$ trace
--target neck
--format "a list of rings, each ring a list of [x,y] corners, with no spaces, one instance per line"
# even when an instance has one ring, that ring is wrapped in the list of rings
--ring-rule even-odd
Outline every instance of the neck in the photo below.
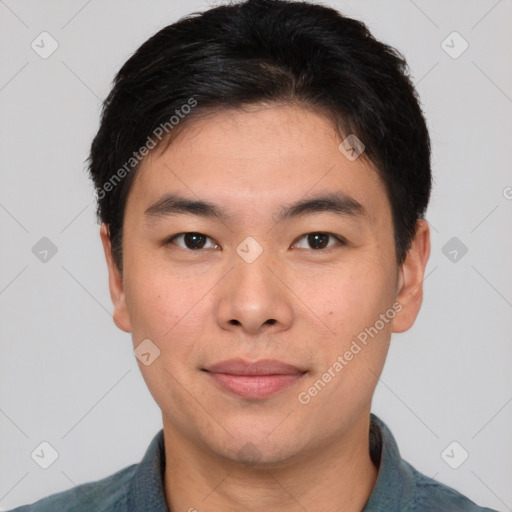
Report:
[[[348,432],[343,432],[343,438],[333,439],[309,452],[299,454],[288,460],[277,463],[261,465],[247,465],[225,458],[203,446],[199,446],[164,420],[164,432],[166,463],[164,482],[167,504],[170,512],[187,511],[237,512],[243,510],[274,512],[310,511],[335,512],[341,510],[345,512],[360,512],[368,500],[376,481],[378,471],[371,461],[369,446],[369,426],[370,418],[368,413],[357,420]]]

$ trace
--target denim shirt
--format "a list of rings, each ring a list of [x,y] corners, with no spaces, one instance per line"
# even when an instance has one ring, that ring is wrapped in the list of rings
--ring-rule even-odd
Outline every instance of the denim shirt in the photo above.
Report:
[[[165,464],[165,458],[163,430],[160,430],[152,440],[141,462],[125,468],[101,480],[90,482],[45,498],[31,505],[20,506],[10,512],[82,512],[86,511],[117,512],[169,512],[166,504],[163,483]],[[370,430],[370,450],[373,461],[379,468],[376,484],[362,512],[498,512],[488,508],[481,508],[453,489],[437,482],[416,471],[412,466],[401,458],[397,445],[390,431],[378,417],[372,414]],[[195,506],[201,512],[200,505],[191,503],[191,510]]]

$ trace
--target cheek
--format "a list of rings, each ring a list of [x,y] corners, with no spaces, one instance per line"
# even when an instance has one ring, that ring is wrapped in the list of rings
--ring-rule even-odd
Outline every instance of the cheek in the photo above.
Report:
[[[155,265],[141,257],[138,261],[140,263],[126,266],[125,292],[127,308],[129,313],[134,335],[134,340],[141,337],[159,340],[163,340],[168,332],[172,332],[173,326],[179,324],[179,320],[184,314],[183,310],[186,296],[179,280],[170,278],[168,274]]]
[[[328,284],[328,293],[323,295],[329,296],[324,306],[331,314],[327,316],[330,323],[334,323],[333,328],[334,332],[342,332],[346,335],[354,335],[375,323],[381,313],[385,313],[393,304],[393,280],[389,278],[391,272],[384,272],[376,266],[371,265],[366,268],[356,267],[342,271],[337,279],[335,275],[330,277]]]
[[[147,337],[160,348],[161,356],[167,367],[176,367],[187,363],[187,360],[193,356],[193,350],[199,340],[203,338],[209,313],[207,309],[211,306],[204,294],[209,287],[207,282],[199,286],[194,286],[194,280],[175,271],[164,269],[159,266],[141,258],[144,263],[126,270],[127,278],[125,285],[126,303],[132,326],[133,340],[135,346]]]
[[[317,400],[318,405],[327,402],[335,404],[344,403],[346,408],[360,409],[366,406],[373,393],[387,355],[392,329],[392,319],[396,313],[393,307],[392,279],[388,278],[390,274],[372,266],[363,272],[360,267],[349,272],[337,281],[332,277],[330,281],[328,301],[324,303],[328,323],[335,335],[323,340],[323,353],[320,364],[312,378],[312,387],[319,380],[333,382],[325,386],[321,399]],[[341,421],[346,411],[340,409],[339,420]],[[330,415],[335,414],[329,407]]]
[[[179,279],[164,272],[155,271],[156,267],[148,265],[126,274],[130,276],[125,285],[126,301],[132,325],[132,341],[135,349],[145,338],[151,340],[159,349],[159,355],[148,367],[139,362],[139,368],[148,387],[156,402],[163,408],[168,408],[174,403],[180,403],[180,383],[186,382],[189,370],[197,365],[197,340],[201,338],[204,321],[198,321],[198,316],[206,316],[205,305],[199,300],[202,295],[192,291],[189,283],[185,286]]]

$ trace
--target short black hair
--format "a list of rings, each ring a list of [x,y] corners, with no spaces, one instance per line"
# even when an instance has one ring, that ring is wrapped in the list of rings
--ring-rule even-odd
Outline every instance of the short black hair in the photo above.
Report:
[[[331,8],[306,2],[275,0],[248,0],[212,8],[202,13],[194,13],[162,29],[143,44],[122,67],[115,78],[112,90],[104,102],[99,130],[91,145],[89,168],[96,190],[99,220],[108,225],[115,263],[122,269],[122,229],[126,199],[138,167],[149,150],[162,145],[166,148],[178,133],[197,117],[212,112],[270,102],[300,105],[326,115],[342,136],[353,134],[366,146],[363,156],[373,164],[385,186],[392,211],[397,264],[402,264],[415,234],[418,219],[423,218],[429,199],[432,182],[430,164],[430,139],[416,91],[410,79],[406,60],[397,50],[375,39],[362,22],[348,18]]]

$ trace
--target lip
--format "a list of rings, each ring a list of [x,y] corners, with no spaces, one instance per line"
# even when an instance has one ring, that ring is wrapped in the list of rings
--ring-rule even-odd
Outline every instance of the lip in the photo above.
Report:
[[[252,362],[237,358],[219,362],[204,369],[212,373],[222,373],[234,375],[247,375],[254,376],[277,375],[293,375],[306,373],[304,371],[290,364],[284,363],[278,360],[268,359],[264,359]]]
[[[221,388],[243,398],[250,399],[263,399],[274,395],[297,382],[307,372],[290,364],[268,359],[251,362],[240,359],[231,359],[213,365],[203,369]]]

